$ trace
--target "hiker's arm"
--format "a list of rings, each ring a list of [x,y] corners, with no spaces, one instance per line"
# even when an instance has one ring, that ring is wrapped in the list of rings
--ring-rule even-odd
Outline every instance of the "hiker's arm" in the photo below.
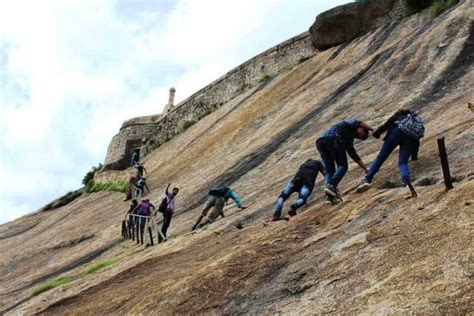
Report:
[[[366,166],[363,162],[362,160],[358,160],[360,161],[354,161],[361,167],[359,168],[363,169],[367,174],[368,170]]]
[[[231,198],[232,198],[238,207],[238,208],[242,209],[243,208],[241,204],[241,200],[239,196],[238,196],[234,190],[233,189],[230,193]]]
[[[418,160],[418,156],[420,144],[420,140],[418,139],[416,139],[415,142],[415,146],[413,152],[411,156],[411,159],[414,161]]]
[[[143,168],[146,175],[148,174],[146,168]]]
[[[322,175],[325,176],[326,174],[326,170],[323,163],[320,161],[318,161],[319,167],[319,169]]]
[[[367,168],[357,153],[355,149],[352,144],[351,146],[347,148],[347,151],[349,155],[353,160],[355,162],[366,172],[367,172]]]
[[[147,184],[145,184],[145,188],[146,188],[149,194],[150,191]]]
[[[385,132],[394,124],[398,117],[402,116],[403,115],[409,114],[411,112],[408,110],[399,110],[393,115],[382,125],[373,132],[373,136],[376,138],[380,138],[381,134],[382,134]]]
[[[169,194],[169,188],[171,184],[169,182],[168,184],[165,191],[166,196],[170,195]]]
[[[362,121],[359,125],[359,127],[361,127],[367,130],[371,131],[375,130],[374,129],[365,123],[363,122]]]

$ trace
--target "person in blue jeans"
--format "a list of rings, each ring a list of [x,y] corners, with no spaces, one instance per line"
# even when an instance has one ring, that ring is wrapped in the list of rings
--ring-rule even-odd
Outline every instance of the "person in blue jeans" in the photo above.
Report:
[[[408,110],[399,110],[372,134],[376,138],[380,138],[381,134],[387,132],[382,146],[379,153],[369,169],[365,177],[357,189],[358,192],[363,192],[370,188],[374,176],[380,169],[382,165],[397,146],[400,146],[398,164],[401,177],[401,182],[402,186],[406,186],[410,181],[410,173],[408,165],[409,158],[412,157],[412,160],[417,160],[420,142],[419,139],[411,137],[405,133],[398,127],[397,123],[404,119],[408,115],[415,115],[414,113]]]
[[[337,123],[325,130],[316,142],[316,146],[323,161],[326,172],[325,177],[325,187],[326,199],[333,203],[336,199],[340,199],[340,194],[337,188],[340,182],[348,170],[347,154],[367,173],[367,168],[357,153],[354,147],[354,139],[359,139],[364,140],[368,138],[369,131],[373,130],[371,127],[359,120],[349,118]]]
[[[272,221],[276,221],[280,219],[284,202],[294,193],[298,192],[298,198],[290,207],[288,212],[289,216],[295,216],[297,209],[304,205],[311,194],[313,190],[318,173],[320,172],[324,174],[324,165],[318,160],[309,159],[300,166],[298,171],[291,181],[286,186],[281,193],[275,205],[275,209]]]

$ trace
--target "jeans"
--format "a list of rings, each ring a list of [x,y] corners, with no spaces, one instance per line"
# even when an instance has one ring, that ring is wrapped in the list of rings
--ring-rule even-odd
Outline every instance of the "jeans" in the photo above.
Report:
[[[163,213],[163,221],[161,231],[164,237],[165,239],[167,235],[167,231],[170,225],[173,213],[174,212],[168,209]],[[159,234],[158,236],[159,240],[161,240],[161,236]]]
[[[336,139],[332,138],[321,138],[317,140],[316,145],[324,164],[326,170],[325,181],[324,180],[325,186],[332,185],[336,187],[342,179],[346,173],[348,169],[348,163],[347,158],[346,151],[343,144]]]
[[[274,217],[278,219],[281,215],[282,208],[284,203],[291,195],[293,193],[298,192],[298,198],[296,202],[291,205],[292,209],[296,210],[305,204],[313,189],[306,185],[296,185],[292,179],[286,186],[281,193],[275,205]]]
[[[401,176],[402,184],[408,184],[410,181],[410,174],[408,164],[409,157],[416,152],[419,145],[419,141],[411,138],[405,134],[397,127],[395,127],[388,134],[375,160],[370,167],[365,179],[370,183],[385,161],[397,146],[400,146],[398,164]]]

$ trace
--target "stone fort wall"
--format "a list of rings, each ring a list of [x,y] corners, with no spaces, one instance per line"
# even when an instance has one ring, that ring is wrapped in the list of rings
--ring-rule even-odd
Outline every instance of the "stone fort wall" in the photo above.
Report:
[[[304,32],[265,51],[235,68],[181,102],[167,114],[163,116],[157,115],[135,118],[124,122],[118,134],[114,136],[109,146],[103,170],[119,170],[130,166],[130,157],[133,149],[140,148],[142,157],[173,137],[183,131],[183,122],[195,122],[212,111],[235,97],[247,89],[264,81],[268,76],[273,77],[299,63],[306,58],[313,56],[317,51],[313,45],[308,32]]]

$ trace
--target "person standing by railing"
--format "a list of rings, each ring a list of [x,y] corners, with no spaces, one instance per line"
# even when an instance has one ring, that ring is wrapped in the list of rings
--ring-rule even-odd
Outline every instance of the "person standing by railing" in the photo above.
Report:
[[[175,198],[179,192],[179,188],[175,187],[170,193],[169,189],[172,184],[168,183],[165,193],[166,197],[162,200],[158,209],[158,212],[161,212],[163,215],[163,222],[161,230],[161,234],[158,234],[158,238],[159,242],[166,241],[167,239],[167,231],[170,225],[172,217],[174,213],[175,207]]]

